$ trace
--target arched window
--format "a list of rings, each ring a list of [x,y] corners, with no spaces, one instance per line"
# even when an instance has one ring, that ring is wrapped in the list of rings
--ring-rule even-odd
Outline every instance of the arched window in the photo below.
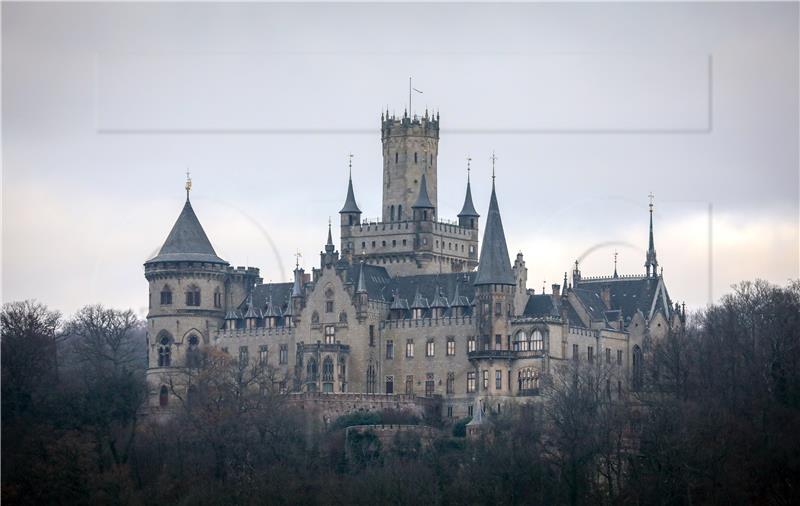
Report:
[[[200,306],[200,289],[195,285],[191,285],[186,292],[186,306]]]
[[[390,207],[390,221],[395,221],[395,207],[396,206],[392,205]]]
[[[218,287],[214,291],[214,307],[217,308],[221,308],[222,306],[222,295]]]
[[[309,382],[316,382],[318,372],[316,359],[312,357],[308,360],[307,367],[307,377]]]
[[[532,335],[531,346],[531,351],[543,351],[543,345],[544,341],[542,333],[538,330],[534,330]]]
[[[372,394],[376,393],[376,377],[375,368],[371,363],[367,369],[367,393]]]
[[[347,314],[345,311],[341,311],[339,315],[339,322],[342,323],[347,323],[348,319],[347,318]]]
[[[529,367],[520,370],[518,373],[518,389],[521,394],[532,394],[535,390],[539,388],[539,372],[533,368]]]
[[[317,311],[314,311],[312,314],[311,321],[312,325],[320,324],[319,323],[319,315]]]
[[[396,152],[395,155],[395,163],[398,163],[399,159],[399,152]]]
[[[171,288],[166,284],[162,289],[160,296],[160,301],[161,305],[172,305],[172,293]]]
[[[171,337],[166,334],[162,334],[159,341],[158,352],[158,363],[159,367],[169,367],[171,364]]]
[[[332,382],[334,378],[334,365],[332,359],[327,356],[323,362],[322,381]]]
[[[417,158],[418,153],[416,151],[414,154],[414,162],[415,164],[418,163],[418,156]]]
[[[634,390],[638,390],[642,387],[643,377],[643,357],[641,348],[636,344],[633,348],[633,356],[632,354],[633,363],[632,386]]]
[[[398,221],[402,221],[402,205],[398,205],[398,210],[397,217]]]
[[[186,353],[186,363],[187,367],[192,368],[196,368],[200,366],[200,362],[199,339],[197,335],[193,334],[187,338],[188,347]]]
[[[169,399],[169,394],[168,389],[166,385],[162,385],[160,389],[159,396],[159,404],[161,407],[165,407],[168,405]]]
[[[514,351],[529,351],[529,342],[527,334],[524,330],[520,330],[515,336],[513,346]]]

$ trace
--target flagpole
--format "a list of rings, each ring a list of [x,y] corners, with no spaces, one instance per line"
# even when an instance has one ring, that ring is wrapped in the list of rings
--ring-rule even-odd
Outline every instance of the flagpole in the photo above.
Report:
[[[412,91],[412,78],[413,77],[409,76],[409,109],[408,114],[410,118],[412,113],[411,111]]]

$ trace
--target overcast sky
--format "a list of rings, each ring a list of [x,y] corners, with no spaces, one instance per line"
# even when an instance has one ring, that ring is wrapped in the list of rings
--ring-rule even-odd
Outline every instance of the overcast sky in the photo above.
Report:
[[[610,275],[616,248],[620,273],[642,273],[647,239],[647,194],[655,193],[655,245],[672,298],[697,308],[709,301],[709,204],[713,205],[713,298],[725,293],[734,282],[758,277],[782,284],[798,274],[798,4],[437,4],[433,5],[107,4],[2,4],[3,234],[3,301],[36,298],[69,314],[84,304],[97,302],[146,313],[147,290],[142,263],[159,249],[183,206],[185,170],[192,171],[192,203],[218,254],[232,264],[260,266],[264,280],[287,281],[298,249],[306,269],[318,265],[329,215],[336,220],[346,192],[347,154],[352,151],[355,196],[366,218],[380,215],[381,185],[380,112],[386,108],[401,114],[408,101],[408,75],[415,79],[414,111],[437,108],[442,116],[439,164],[439,216],[454,219],[463,201],[467,154],[473,158],[472,185],[477,210],[487,214],[491,151],[497,152],[497,191],[510,252],[524,251],[532,288],[559,281],[579,256],[584,275]]]

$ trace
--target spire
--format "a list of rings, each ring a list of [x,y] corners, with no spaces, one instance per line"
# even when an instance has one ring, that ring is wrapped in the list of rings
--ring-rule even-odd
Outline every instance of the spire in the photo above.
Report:
[[[479,261],[477,276],[474,282],[475,285],[489,285],[494,284],[515,285],[515,279],[512,271],[498,203],[493,175],[492,189]]]
[[[565,270],[563,282],[563,286],[564,290],[563,289],[564,294],[566,292],[568,280],[567,279],[567,273]]]
[[[294,272],[294,281],[291,294],[291,297],[303,297],[302,282],[301,278],[302,276],[302,272],[298,265]]]
[[[350,157],[349,166],[349,177],[347,193],[346,199],[345,203],[343,207],[340,211],[340,214],[345,213],[352,213],[361,214],[361,212],[355,201],[353,186],[352,181],[352,157],[353,157],[352,153],[348,156]]]
[[[187,193],[187,199],[182,211],[157,255],[145,263],[186,261],[222,264],[227,264],[226,261],[217,256],[191,205],[188,197],[191,186],[191,180],[187,179],[186,189]]]
[[[614,278],[618,278],[617,265],[617,261],[618,253],[615,249],[614,254],[614,269],[613,276]]]
[[[328,224],[328,230],[327,241],[325,247],[325,251],[332,254],[335,249],[335,247],[332,238],[331,225],[331,221],[329,217]]]
[[[476,211],[474,206],[472,197],[471,192],[470,180],[469,176],[470,172],[470,166],[471,158],[467,158],[468,165],[467,170],[468,174],[468,178],[465,199],[463,204],[462,209],[458,215],[459,218],[466,217],[479,217],[479,215]]]
[[[428,193],[427,186],[426,178],[425,174],[422,174],[420,184],[420,188],[418,198],[411,208],[424,208],[433,209],[434,207],[430,200]]]
[[[647,275],[649,278],[652,274],[654,278],[657,274],[657,270],[658,264],[654,244],[653,221],[653,202],[654,196],[651,192],[648,196],[650,200],[649,205],[649,244],[647,253],[645,266],[647,271]]]
[[[356,293],[367,293],[365,278],[364,267],[364,262],[363,260],[360,262],[359,277]]]

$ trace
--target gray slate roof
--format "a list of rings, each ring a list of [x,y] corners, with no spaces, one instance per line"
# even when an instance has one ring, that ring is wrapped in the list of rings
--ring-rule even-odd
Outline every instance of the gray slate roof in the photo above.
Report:
[[[182,211],[158,254],[146,262],[144,265],[159,262],[173,262],[184,261],[226,264],[229,263],[217,256],[192,207],[188,197]]]
[[[434,207],[429,197],[427,188],[426,177],[424,173],[421,178],[420,184],[420,188],[418,198],[411,208],[434,208]]]
[[[523,316],[536,318],[547,317],[560,317],[559,304],[557,299],[551,295],[543,294],[534,294],[529,297],[526,305],[523,311]]]
[[[466,192],[465,199],[462,209],[457,216],[460,217],[479,217],[479,215],[475,209],[471,193],[471,189],[469,180],[468,180]]]
[[[650,278],[643,276],[635,278],[612,278],[591,280],[580,280],[577,286],[583,291],[588,291],[599,297],[604,287],[608,287],[610,291],[610,304],[612,310],[621,310],[624,321],[633,317],[639,309],[647,317],[652,306],[653,300],[657,294],[656,290],[658,286],[659,278]],[[672,306],[672,302],[667,292],[668,305]],[[661,304],[657,304],[657,310],[662,309]]]
[[[347,194],[345,203],[343,207],[340,211],[340,213],[354,213],[361,214],[361,212],[357,205],[354,197],[354,193],[352,181],[352,177],[349,178]]]
[[[490,202],[481,250],[475,285],[488,285],[493,284],[514,285],[515,281],[510,262],[508,250],[496,195],[495,186],[493,182]]]

